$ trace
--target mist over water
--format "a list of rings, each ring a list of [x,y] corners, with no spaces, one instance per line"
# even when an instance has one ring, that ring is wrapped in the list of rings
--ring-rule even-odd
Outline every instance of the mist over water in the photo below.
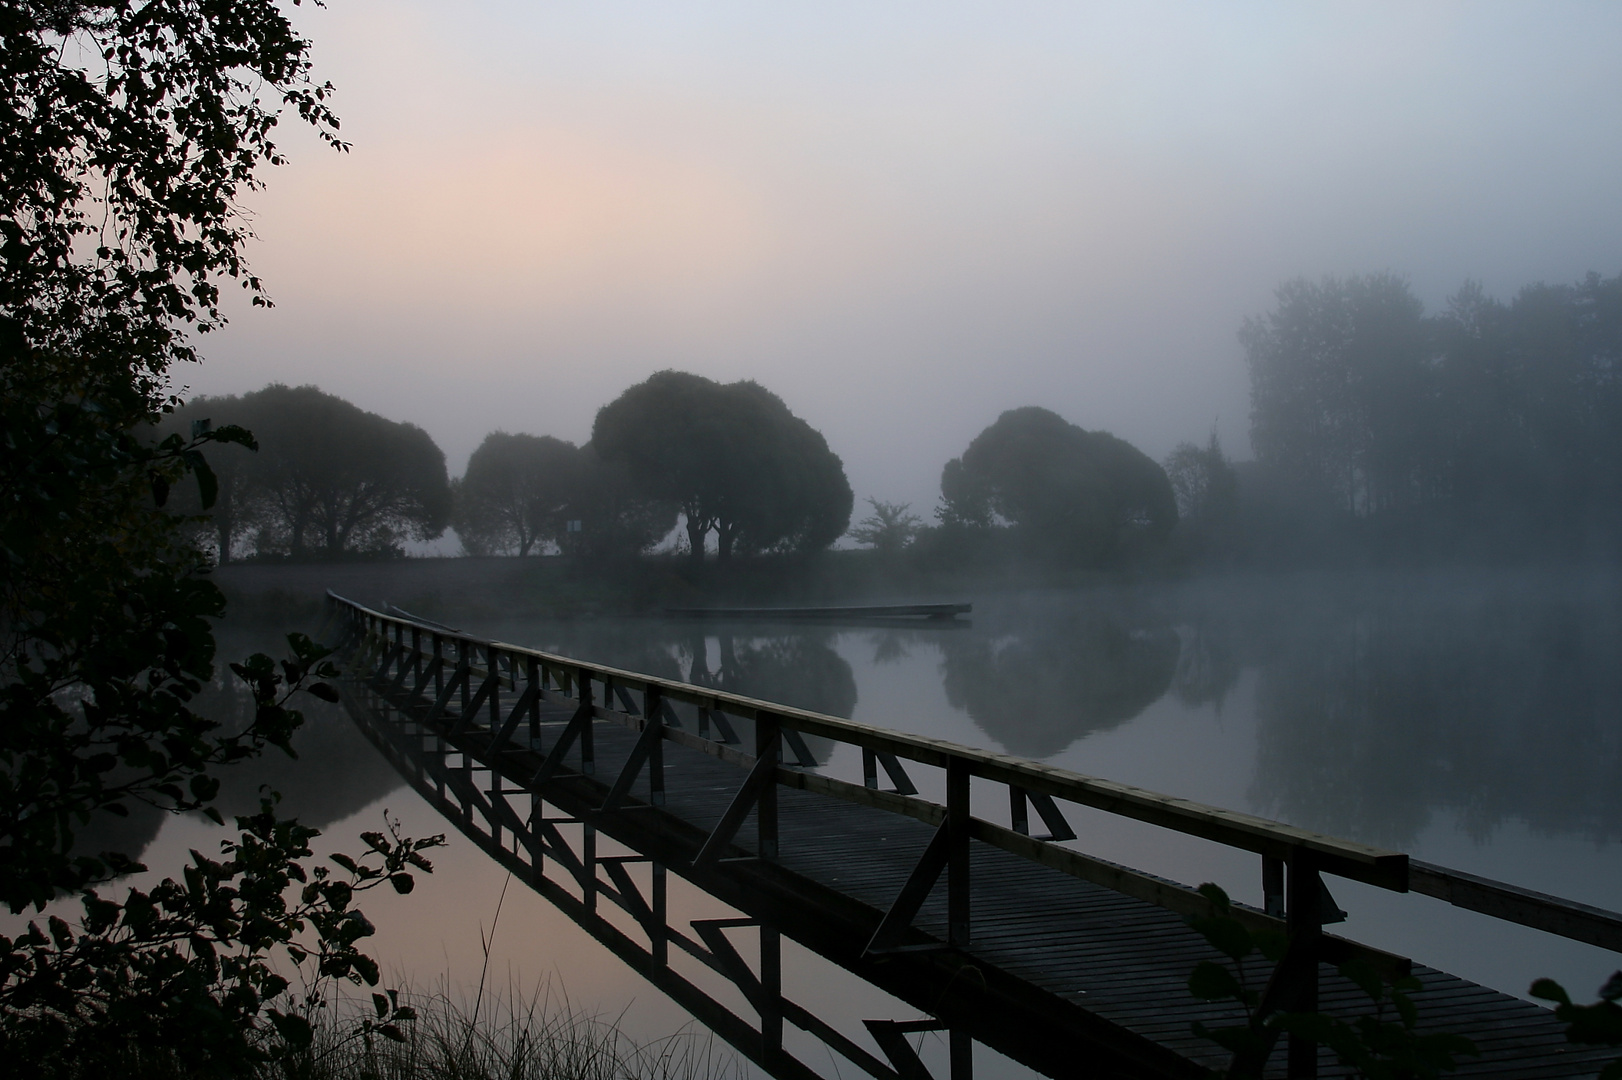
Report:
[[[493,619],[484,608],[451,623],[478,635],[1060,765],[1068,769],[1407,852],[1414,857],[1608,908],[1622,892],[1622,737],[1614,725],[1622,704],[1622,579],[1613,570],[1209,576],[1185,582],[1016,591],[936,598],[974,601],[973,626],[957,629],[677,621],[663,618]],[[337,709],[310,702],[296,763],[276,753],[231,772],[222,802],[229,813],[251,809],[262,783],[282,792],[285,807],[327,831],[326,846],[341,851],[388,808],[416,835],[448,831],[453,842],[414,896],[369,902],[384,961],[417,981],[476,985],[483,960],[478,946],[506,877],[419,800]],[[1590,990],[1616,965],[1613,955],[1468,913],[1418,895],[1401,896],[1331,878],[1330,888],[1351,919],[1337,931],[1515,994],[1543,975]],[[681,1027],[683,1015],[538,897],[508,892],[510,926],[495,953],[499,969],[522,986],[550,977],[577,1002],[613,1012],[637,1002],[625,1023],[647,1038]],[[1191,884],[1214,879],[1243,901],[1260,900],[1260,868],[1254,856],[1068,805],[1080,850]],[[841,988],[848,979],[807,955],[789,964],[799,995],[824,997],[831,1015],[889,1015],[882,995]],[[217,844],[218,832],[198,821],[132,817],[119,828],[142,830],[153,872],[172,873],[188,848]],[[808,739],[819,770],[859,781],[862,763],[853,749]],[[226,628],[221,656],[274,647],[276,634]],[[976,786],[975,813],[1002,821],[1007,797]],[[206,692],[231,716],[248,699],[221,679]],[[913,769],[924,797],[940,798],[938,777]],[[711,903],[696,895],[672,902],[693,918]]]

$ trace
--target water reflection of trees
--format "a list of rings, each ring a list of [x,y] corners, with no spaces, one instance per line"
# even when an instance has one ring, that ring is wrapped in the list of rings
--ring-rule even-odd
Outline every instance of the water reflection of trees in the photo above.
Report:
[[[832,633],[799,632],[772,636],[716,635],[720,663],[713,671],[709,667],[707,640],[694,637],[687,640],[685,654],[688,659],[688,681],[747,696],[782,703],[825,714],[848,718],[854,710],[858,695],[851,666],[832,648]]]
[[[1289,620],[1271,632],[1257,687],[1258,757],[1252,799],[1259,810],[1320,830],[1400,847],[1410,846],[1437,810],[1451,811],[1469,832],[1482,838],[1506,820],[1521,819],[1537,831],[1583,834],[1599,841],[1622,837],[1622,622],[1613,589],[1600,596],[1535,597],[1469,594],[1451,598],[1405,598],[1395,593]]]
[[[728,633],[707,635],[696,629],[683,641],[680,651],[687,664],[687,682],[835,716],[850,718],[857,700],[856,682],[850,665],[832,648],[833,633],[816,631],[790,632],[768,636]],[[803,741],[817,763],[825,763],[834,749],[831,740],[808,736]],[[747,720],[735,724],[745,741],[752,738]],[[714,639],[718,663],[711,665],[709,643]]]
[[[303,694],[292,703],[305,714],[305,722],[292,739],[296,759],[277,748],[267,748],[261,756],[215,771],[222,784],[216,804],[225,817],[257,811],[264,787],[281,795],[280,812],[320,829],[355,813],[405,784],[337,705],[328,704]],[[194,710],[220,723],[225,734],[244,730],[253,718],[254,702],[244,683],[229,671],[228,663],[260,650],[278,657],[285,654],[285,641],[273,633],[259,634],[226,626],[219,630],[216,672],[192,702]],[[168,814],[145,804],[129,803],[126,818],[100,813],[80,832],[80,846],[85,850],[118,850],[139,857],[157,836]]]
[[[1039,759],[1053,756],[1084,736],[1121,726],[1167,692],[1176,671],[1181,648],[1177,632],[1164,621],[1074,603],[1061,610],[1025,611],[1018,620],[1002,619],[971,632],[942,636],[944,687],[950,704],[966,711],[978,727],[1010,753]]]
[[[853,669],[833,648],[836,630],[817,628],[777,629],[745,626],[629,620],[570,623],[510,630],[507,639],[554,653],[840,717],[850,717],[858,700]],[[806,745],[818,762],[825,762],[833,746],[825,740],[806,738]],[[732,723],[744,743],[752,745],[752,725],[741,720]]]

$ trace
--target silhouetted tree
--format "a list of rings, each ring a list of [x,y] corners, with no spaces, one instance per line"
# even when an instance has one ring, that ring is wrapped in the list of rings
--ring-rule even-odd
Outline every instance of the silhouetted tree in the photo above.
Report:
[[[1250,362],[1253,442],[1259,466],[1302,505],[1333,507],[1339,515],[1379,519],[1380,535],[1415,536],[1424,522],[1452,521],[1460,538],[1497,549],[1608,549],[1622,525],[1622,281],[1593,274],[1573,286],[1529,285],[1507,304],[1488,298],[1477,284],[1466,283],[1441,315],[1428,319],[1405,282],[1390,273],[1315,283],[1297,280],[1280,287],[1276,310],[1246,322],[1240,335]]]
[[[1541,545],[1551,533],[1615,535],[1622,490],[1622,387],[1617,376],[1622,359],[1622,277],[1608,279],[1592,274],[1575,286],[1529,285],[1508,305],[1487,298],[1478,286],[1467,282],[1439,319],[1439,369],[1450,502],[1472,528],[1503,532],[1505,521]]]
[[[1192,523],[1210,522],[1230,516],[1236,508],[1238,496],[1237,474],[1221,449],[1217,434],[1213,429],[1206,447],[1202,448],[1188,442],[1179,443],[1165,461],[1164,468],[1176,497],[1180,521]]]
[[[441,535],[450,520],[451,496],[443,454],[426,432],[412,424],[390,421],[312,386],[294,388],[275,384],[240,398],[244,425],[255,431],[261,448],[247,463],[248,490],[260,522],[259,550],[280,548],[299,558],[316,551],[330,557],[347,552],[386,551],[406,538],[429,540]]]
[[[467,552],[477,555],[512,552],[525,557],[537,543],[556,542],[565,530],[567,510],[581,479],[581,452],[572,444],[553,437],[496,432],[489,434],[470,457],[464,476],[454,483],[454,526]]]
[[[867,545],[888,556],[896,555],[914,541],[922,525],[921,519],[908,512],[910,504],[885,502],[869,497],[867,501],[874,512],[851,529],[849,535],[859,543]]]
[[[1014,526],[1033,550],[1062,558],[1092,560],[1112,555],[1125,537],[1135,533],[1162,539],[1177,522],[1176,499],[1164,470],[1135,447],[1105,432],[1087,432],[1046,409],[1034,406],[1007,411],[972,441],[962,457],[948,462],[942,472],[942,523],[982,527],[1003,523]]]
[[[689,373],[662,371],[630,389],[598,412],[591,442],[606,463],[623,465],[636,489],[646,497],[675,503],[684,515],[692,558],[702,562],[706,538],[712,530],[717,533],[719,558],[727,560],[736,552],[784,550],[811,551],[827,546],[847,530],[853,498],[840,461],[820,434],[790,412],[779,398],[750,380],[723,385]]]
[[[1259,462],[1288,476],[1301,487],[1347,512],[1360,515],[1435,498],[1437,487],[1434,434],[1436,423],[1430,361],[1431,347],[1421,305],[1404,280],[1389,273],[1312,283],[1298,278],[1279,288],[1277,308],[1263,317],[1247,319],[1240,333],[1251,375],[1252,444]]]

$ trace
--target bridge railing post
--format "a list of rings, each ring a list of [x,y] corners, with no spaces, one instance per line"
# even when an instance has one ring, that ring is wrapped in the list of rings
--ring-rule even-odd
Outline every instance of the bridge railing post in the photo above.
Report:
[[[650,747],[647,765],[650,790],[650,805],[663,806],[666,802],[663,746],[665,741],[662,737],[653,741]],[[650,684],[643,689],[643,717],[646,724],[663,726],[661,696],[658,686]]]
[[[1324,888],[1318,866],[1309,854],[1297,849],[1288,864],[1286,920],[1291,952],[1297,954],[1304,969],[1291,1012],[1312,1013],[1319,1009],[1319,955],[1323,921],[1321,904]],[[1303,1034],[1292,1033],[1288,1036],[1287,1057],[1287,1077],[1291,1080],[1305,1080],[1318,1076],[1318,1045]]]
[[[773,778],[762,787],[756,802],[758,853],[762,860],[775,860],[779,856],[778,835],[778,784]],[[757,757],[764,754],[778,755],[781,744],[779,720],[771,714],[760,711],[755,719],[755,740]]]
[[[581,761],[582,774],[588,776],[594,775],[595,769],[594,737],[594,723],[588,719],[582,726],[578,739]],[[584,706],[592,701],[591,679],[592,675],[589,668],[579,666],[574,673],[578,700]],[[605,680],[603,699],[605,705],[611,704],[609,684]]]
[[[476,654],[470,643],[464,639],[457,638],[457,652],[458,666],[471,669]],[[470,719],[467,715],[472,694],[472,676],[468,674],[462,678],[460,689],[460,711],[465,720]]]
[[[532,750],[541,750],[540,707],[541,700],[540,695],[544,686],[545,672],[536,658],[528,655],[525,659],[525,672],[526,688],[530,693],[528,733],[528,744]]]
[[[948,938],[950,945],[965,946],[970,942],[970,762],[954,755],[947,760],[947,816],[949,849],[947,866],[948,908]]]
[[[1276,918],[1284,918],[1286,909],[1285,898],[1285,863],[1282,859],[1262,855],[1262,872],[1264,907],[1265,913]]]

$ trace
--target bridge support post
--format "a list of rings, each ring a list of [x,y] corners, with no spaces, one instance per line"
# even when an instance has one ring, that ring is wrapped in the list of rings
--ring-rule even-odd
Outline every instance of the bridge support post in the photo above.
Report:
[[[530,790],[531,811],[527,823],[532,842],[527,845],[531,855],[531,883],[540,882],[545,876],[545,849],[541,823],[544,818],[544,803],[539,793]]]
[[[768,1060],[782,1049],[783,1019],[781,992],[781,942],[780,931],[763,923],[759,929],[760,961],[760,994],[759,1009],[763,1056]]]
[[[972,1038],[963,1028],[953,1027],[948,1031],[949,1053],[949,1080],[972,1080],[973,1074]]]
[[[597,909],[597,869],[596,846],[596,828],[589,823],[582,823],[582,852],[581,859],[583,867],[582,886],[584,907],[590,912],[595,913]]]
[[[650,941],[650,950],[655,966],[659,968],[668,968],[669,939],[666,865],[657,861],[652,861],[650,866],[651,874],[649,903],[651,912]]]

